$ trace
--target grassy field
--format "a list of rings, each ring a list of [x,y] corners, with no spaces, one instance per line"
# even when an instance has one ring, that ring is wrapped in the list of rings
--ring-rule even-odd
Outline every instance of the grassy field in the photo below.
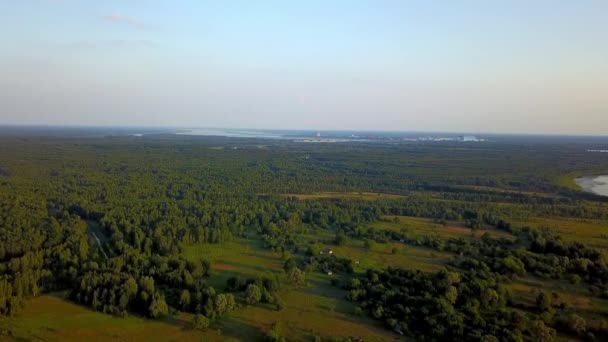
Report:
[[[560,186],[571,190],[580,191],[582,190],[580,186],[576,183],[575,179],[580,176],[582,176],[581,174],[575,173],[571,173],[566,175],[561,176],[556,179],[556,183]]]
[[[483,229],[473,230],[461,224],[449,223],[445,226],[441,224],[433,222],[431,219],[405,216],[385,216],[386,221],[372,223],[370,227],[406,233],[411,238],[415,238],[436,235],[444,239],[464,237],[469,238],[474,236],[479,237],[486,233],[493,237],[513,238],[513,236],[505,232],[487,227]],[[399,222],[392,222],[396,217]]]
[[[392,341],[396,336],[371,319],[354,314],[355,306],[345,299],[344,290],[330,285],[331,278],[327,275],[312,271],[307,273],[307,286],[293,289],[285,284],[278,294],[285,304],[284,310],[278,311],[272,305],[260,304],[241,308],[226,317],[216,320],[206,332],[190,330],[191,315],[183,313],[158,321],[132,316],[118,318],[93,311],[65,300],[63,295],[57,294],[40,296],[29,301],[24,310],[14,317],[0,319],[0,340],[91,341],[116,340],[181,341],[209,341],[232,340],[240,341],[261,340],[273,323],[281,322],[283,334],[293,341],[308,341],[317,336],[327,339],[334,337],[359,337],[367,341]],[[210,284],[222,290],[229,276],[254,277],[263,273],[283,276],[281,255],[262,248],[261,243],[256,240],[239,239],[223,245],[205,244],[188,246],[184,252],[185,257],[194,260],[207,259],[211,261],[213,273],[209,280]],[[441,269],[449,259],[449,255],[439,253],[423,248],[407,246],[398,243],[378,245],[371,251],[365,249],[362,242],[354,240],[335,248],[336,255],[359,260],[356,271],[363,271],[369,267],[383,267],[391,265],[430,271]],[[393,246],[399,249],[395,255],[390,252]]]
[[[444,267],[453,255],[436,251],[429,248],[414,246],[397,242],[381,243],[376,243],[371,250],[364,248],[364,241],[351,238],[347,238],[345,243],[338,246],[333,242],[335,234],[326,230],[315,230],[313,231],[302,232],[298,238],[301,248],[306,248],[311,241],[321,241],[324,249],[332,249],[335,256],[350,259],[354,262],[359,261],[359,264],[354,264],[356,272],[363,272],[370,268],[374,268],[381,269],[390,266],[412,269],[419,269],[423,271],[436,271]],[[431,220],[423,219],[418,219],[421,221],[427,221],[433,224]],[[397,254],[392,253],[393,248],[397,248]],[[385,222],[373,223],[372,225],[380,224],[384,224]],[[394,223],[388,223],[390,226]]]
[[[518,280],[509,285],[516,303],[524,304],[528,306],[534,306],[537,292],[535,291],[542,290],[551,293],[555,293],[559,295],[560,300],[565,301],[568,307],[589,318],[608,315],[608,300],[592,295],[586,286],[575,285],[562,280],[545,280],[533,277],[526,277]]]
[[[190,328],[191,315],[183,313],[160,320],[151,320],[134,316],[120,318],[93,311],[65,300],[62,294],[44,295],[30,300],[23,311],[13,317],[0,317],[0,341],[27,340],[54,341],[104,341],[108,340],[125,341],[241,341],[262,340],[265,332],[276,322],[280,322],[284,335],[288,336],[290,341],[310,341],[316,335],[324,338],[353,336],[360,337],[367,341],[391,341],[395,336],[377,323],[363,316],[353,315],[354,306],[343,298],[344,293],[338,288],[330,286],[328,278],[320,274],[308,276],[308,286],[300,289],[283,288],[278,294],[286,303],[285,308],[279,312],[269,305],[261,304],[242,308],[228,316],[217,320],[204,333]]]
[[[608,252],[608,222],[599,220],[568,218],[551,218],[533,217],[525,220],[513,221],[512,224],[517,227],[523,227],[528,226],[537,228],[541,228],[545,227],[549,228],[562,236],[564,240],[571,241],[579,241],[588,245]]]
[[[14,317],[0,319],[0,340],[97,341],[108,340],[191,341],[214,341],[227,340],[240,341],[261,340],[273,323],[280,321],[283,333],[290,341],[311,341],[316,335],[326,339],[333,337],[359,337],[367,341],[393,341],[397,336],[381,326],[379,322],[354,314],[355,306],[344,298],[344,290],[330,285],[331,276],[312,271],[307,274],[307,286],[300,288],[283,287],[277,294],[286,305],[278,312],[273,305],[264,304],[242,307],[231,314],[216,320],[206,332],[190,330],[191,315],[182,313],[157,321],[134,316],[118,318],[95,312],[65,300],[59,295],[47,295],[33,298],[21,313]],[[197,244],[184,247],[184,256],[191,260],[208,259],[212,265],[212,275],[209,279],[210,284],[220,290],[224,288],[227,279],[232,276],[248,278],[266,274],[284,276],[282,254],[263,248],[261,240],[240,238],[225,244]],[[334,234],[323,232],[302,232],[300,237],[303,241],[320,240],[333,250],[333,255],[355,260],[355,272],[363,272],[367,269],[391,266],[435,272],[445,267],[453,255],[396,242],[374,245],[371,249],[365,248],[362,240],[347,239],[343,245],[336,246],[331,243]],[[572,308],[586,317],[595,317],[608,314],[608,300],[592,297],[585,288],[562,281],[547,281],[527,276],[508,285],[516,303],[534,306],[535,288],[557,293]],[[369,227],[405,232],[411,237],[436,236],[443,238],[472,238],[487,233],[495,237],[514,237],[509,234],[489,228],[475,231],[458,224],[441,225],[429,219],[399,216],[397,222],[391,221],[396,217],[388,216],[386,221],[371,223]],[[589,220],[535,218],[515,225],[551,226],[567,239],[583,239],[595,247],[608,248],[608,239],[601,238],[604,231],[608,234],[608,227],[603,222]],[[89,226],[89,230],[103,239],[98,226]]]
[[[256,240],[239,239],[231,242],[220,244],[198,244],[186,246],[184,252],[184,257],[190,260],[198,261],[205,259],[211,261],[212,275],[209,280],[210,285],[215,287],[221,289],[225,286],[227,279],[233,276],[237,276],[245,278],[252,277],[265,273],[278,274],[282,274],[282,267],[283,263],[279,253],[274,253],[266,249],[263,249],[260,241]]]
[[[344,299],[344,293],[341,289],[330,286],[328,276],[313,273],[306,275],[309,286],[299,289],[282,289],[278,295],[286,302],[286,307],[280,312],[264,305],[249,306],[237,312],[229,319],[221,324],[226,328],[231,324],[247,325],[257,327],[257,331],[265,331],[275,322],[280,322],[284,333],[290,341],[312,341],[315,335],[327,339],[334,337],[359,337],[366,341],[385,341],[394,340],[396,336],[376,322],[364,316],[353,315],[354,305]],[[243,336],[243,340],[252,340],[253,335]]]
[[[29,301],[23,310],[14,317],[0,317],[0,341],[20,340],[25,341],[105,341],[109,340],[124,341],[134,341],[138,340],[153,341],[222,341],[226,339],[215,330],[211,329],[203,333],[189,328],[190,317],[186,314],[155,321],[133,316],[119,318],[93,311],[87,308],[74,304],[63,299],[63,295],[57,294],[37,297]]]
[[[503,194],[521,194],[540,197],[557,197],[557,194],[537,192],[516,190],[496,187],[483,186],[465,185],[460,185],[458,186],[454,186],[454,188],[466,190],[482,191],[487,192],[491,192]]]
[[[375,244],[371,250],[366,249],[363,242],[358,240],[349,240],[344,245],[331,247],[335,256],[352,259],[354,263],[358,260],[359,264],[355,264],[355,272],[363,272],[370,268],[380,269],[389,266],[399,267],[409,269],[418,269],[424,271],[436,271],[441,269],[446,266],[448,261],[452,258],[451,254],[434,251],[428,248],[411,246],[400,243]],[[394,254],[391,252],[394,247],[398,251]]]
[[[400,195],[380,193],[368,192],[319,192],[321,193],[303,194],[283,194],[287,197],[293,197],[302,200],[329,198],[352,199],[370,200],[389,199],[395,199],[404,198],[405,196]]]
[[[218,321],[217,326],[231,336],[244,341],[263,337],[262,333],[268,329],[275,322],[281,322],[284,333],[291,340],[310,340],[316,335],[326,338],[337,336],[355,336],[362,337],[367,341],[391,340],[395,336],[368,318],[355,316],[353,304],[345,300],[343,290],[330,285],[330,277],[316,272],[308,272],[307,277],[308,286],[301,288],[291,288],[284,286],[277,295],[287,304],[285,308],[279,312],[273,306],[261,304],[240,309],[227,318]],[[207,259],[211,261],[214,272],[208,281],[221,290],[230,276],[251,277],[265,273],[275,274],[283,276],[281,255],[262,248],[261,243],[256,240],[239,239],[227,244],[219,245],[210,244],[189,246],[185,250],[185,257],[194,260]],[[387,263],[404,266],[415,265],[428,270],[441,268],[446,256],[430,257],[430,250],[416,249],[408,249],[397,255],[391,255],[389,246],[366,253],[361,242],[355,241],[350,245],[338,247],[336,253],[341,256],[361,259],[361,272],[366,267],[381,267]]]

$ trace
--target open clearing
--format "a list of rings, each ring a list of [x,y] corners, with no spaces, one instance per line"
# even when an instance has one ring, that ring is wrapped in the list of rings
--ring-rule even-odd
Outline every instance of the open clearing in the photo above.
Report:
[[[300,200],[318,199],[329,198],[352,199],[372,200],[387,199],[401,199],[407,196],[399,195],[382,193],[366,192],[319,192],[321,193],[301,194],[285,194],[282,196],[296,198]]]
[[[237,240],[221,244],[195,244],[184,247],[184,257],[190,260],[197,261],[205,259],[211,262],[212,274],[209,280],[209,284],[219,289],[223,289],[228,278],[235,276],[246,278],[253,278],[264,273],[278,274],[282,274],[282,268],[283,262],[280,257],[280,253],[274,253],[266,249],[263,249],[259,240],[238,239]]]
[[[220,341],[225,340],[222,336],[212,329],[205,332],[199,332],[189,328],[189,315],[181,314],[176,317],[169,317],[163,320],[150,320],[133,316],[122,318],[110,316],[72,303],[63,299],[63,295],[56,294],[54,295],[44,295],[28,301],[24,309],[14,317],[0,318],[0,340],[29,340],[52,341],[105,341],[109,340],[130,341],[142,340],[149,341]]]
[[[382,327],[380,323],[354,313],[355,306],[344,298],[344,293],[340,288],[331,286],[329,276],[316,272],[308,272],[307,277],[307,287],[293,288],[286,286],[277,293],[285,304],[284,310],[278,311],[272,305],[262,304],[240,308],[226,317],[216,320],[206,332],[193,331],[189,325],[191,315],[183,313],[160,320],[151,320],[134,316],[120,318],[100,313],[67,301],[64,294],[45,295],[31,299],[23,310],[16,317],[0,318],[0,332],[9,340],[17,339],[30,340],[63,341],[145,340],[150,341],[213,341],[262,339],[265,331],[275,322],[281,322],[283,332],[293,340],[312,340],[315,335],[326,339],[337,336],[361,337],[366,341],[387,341],[395,339],[395,335]],[[265,273],[283,276],[281,254],[262,249],[259,241],[242,239],[221,245],[208,244],[190,245],[185,250],[184,255],[191,260],[200,260],[204,258],[211,261],[213,271],[209,281],[212,286],[222,290],[229,276],[252,277]],[[428,249],[394,244],[378,245],[371,251],[366,250],[360,241],[350,241],[346,245],[335,248],[336,255],[361,260],[355,271],[362,271],[368,267],[379,267],[390,265],[420,269],[429,271],[441,269],[449,259],[449,255],[434,252]],[[393,246],[400,249],[396,255],[390,252]]]
[[[594,247],[603,250],[604,252],[608,251],[608,222],[601,220],[582,219],[570,218],[553,218],[533,217],[525,220],[513,221],[513,225],[517,227],[523,227],[527,226],[537,228],[548,228],[559,234],[565,241],[579,241],[589,245],[590,247]]]
[[[257,331],[265,331],[275,322],[281,322],[282,329],[291,341],[312,341],[315,336],[321,336],[324,340],[333,337],[359,337],[366,341],[385,341],[394,340],[396,336],[376,322],[364,316],[353,315],[354,305],[344,299],[344,293],[340,288],[329,286],[329,280],[325,275],[315,274],[307,275],[309,286],[301,289],[284,289],[278,293],[286,304],[285,308],[280,312],[264,305],[249,306],[233,314],[231,318],[221,325],[240,323],[257,327]],[[252,335],[244,336],[244,340],[252,340]]]
[[[479,237],[486,233],[493,237],[498,238],[502,237],[507,238],[514,238],[511,234],[488,227],[481,229],[473,230],[461,224],[451,223],[444,225],[434,222],[430,219],[406,216],[384,216],[385,221],[375,222],[369,225],[372,228],[389,230],[406,234],[411,238],[420,238],[428,236],[438,236],[444,239],[465,237],[466,238]],[[396,217],[397,221],[393,221]]]
[[[424,271],[437,271],[445,267],[448,261],[452,258],[452,254],[439,252],[423,247],[419,247],[398,243],[375,244],[371,250],[366,249],[363,242],[358,240],[349,240],[344,245],[331,247],[335,256],[352,259],[354,263],[358,260],[359,264],[355,264],[355,272],[363,272],[370,268],[380,269],[388,266],[399,267],[413,270],[418,269]],[[396,254],[392,253],[392,248],[396,248]]]
[[[368,341],[392,340],[395,336],[376,322],[368,318],[354,315],[354,305],[346,300],[344,291],[330,285],[330,277],[313,271],[307,273],[308,286],[295,289],[285,285],[277,294],[285,302],[285,308],[277,312],[273,305],[261,304],[245,307],[218,321],[216,326],[223,331],[231,332],[231,337],[244,341],[263,338],[263,332],[269,329],[274,322],[281,322],[283,330],[291,340],[311,340],[316,335],[326,338],[338,336],[354,336],[361,337]],[[206,259],[211,261],[213,273],[209,279],[209,283],[220,290],[224,288],[227,279],[233,275],[245,278],[258,276],[265,273],[284,277],[281,255],[262,248],[261,244],[258,240],[239,239],[222,245],[206,244],[191,245],[185,249],[185,256],[192,260]],[[433,270],[442,268],[447,256],[429,256],[432,252],[426,249],[409,247],[397,255],[391,255],[389,246],[369,252],[364,249],[359,240],[350,245],[337,247],[336,254],[341,256],[361,259],[361,272],[364,265],[373,265],[377,267],[389,264],[413,267],[417,266],[426,270]]]
[[[586,287],[572,284],[562,280],[545,280],[529,276],[518,280],[508,285],[509,288],[512,292],[515,302],[529,306],[535,306],[535,302],[537,291],[541,290],[550,293],[557,293],[560,301],[565,301],[569,308],[575,309],[580,313],[590,318],[608,314],[608,300],[592,295]]]
[[[152,320],[134,316],[129,316],[124,318],[107,315],[67,301],[62,294],[45,295],[31,299],[17,316],[0,318],[0,341],[25,340],[56,341],[141,341],[247,341],[263,339],[264,333],[274,322],[281,322],[283,331],[295,341],[310,340],[315,336],[326,338],[337,336],[353,336],[362,337],[366,341],[386,341],[394,339],[393,335],[376,322],[368,318],[353,315],[354,306],[343,298],[342,290],[329,286],[329,280],[321,275],[310,275],[308,281],[310,286],[299,289],[283,289],[278,293],[287,305],[282,311],[276,311],[272,306],[261,304],[241,308],[226,317],[216,320],[204,333],[190,328],[191,314],[182,313],[159,320]]]

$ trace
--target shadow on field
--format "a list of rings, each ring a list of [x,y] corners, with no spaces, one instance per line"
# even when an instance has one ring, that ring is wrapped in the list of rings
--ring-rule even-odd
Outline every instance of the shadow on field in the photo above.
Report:
[[[309,294],[323,297],[329,300],[327,305],[318,305],[319,308],[338,313],[344,316],[343,318],[352,321],[356,321],[356,317],[353,317],[354,305],[345,299],[345,291],[326,283],[322,280],[318,279],[312,279],[307,282],[311,285],[304,289],[303,291]]]
[[[221,329],[222,335],[224,336],[233,338],[245,341],[252,341],[263,340],[264,336],[263,332],[257,328],[241,320],[231,317],[229,317],[224,319],[213,325],[213,328]]]
[[[271,272],[276,272],[276,269],[274,269],[264,266],[256,266],[245,263],[232,261],[225,261],[224,264],[232,266],[236,269],[241,269],[254,270],[258,273]]]

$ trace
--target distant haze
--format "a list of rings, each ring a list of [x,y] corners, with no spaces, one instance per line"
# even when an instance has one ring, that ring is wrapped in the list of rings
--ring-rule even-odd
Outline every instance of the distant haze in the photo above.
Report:
[[[308,129],[397,130],[594,134],[608,135],[608,0],[551,1],[547,0],[480,1],[326,0],[289,1],[113,0],[7,0],[0,3],[0,124],[121,125]]]

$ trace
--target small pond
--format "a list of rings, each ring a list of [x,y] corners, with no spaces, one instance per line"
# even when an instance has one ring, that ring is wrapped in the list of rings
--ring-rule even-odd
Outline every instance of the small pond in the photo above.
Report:
[[[608,175],[599,175],[601,176],[596,176],[580,177],[575,180],[578,185],[585,191],[604,196],[608,196]]]

